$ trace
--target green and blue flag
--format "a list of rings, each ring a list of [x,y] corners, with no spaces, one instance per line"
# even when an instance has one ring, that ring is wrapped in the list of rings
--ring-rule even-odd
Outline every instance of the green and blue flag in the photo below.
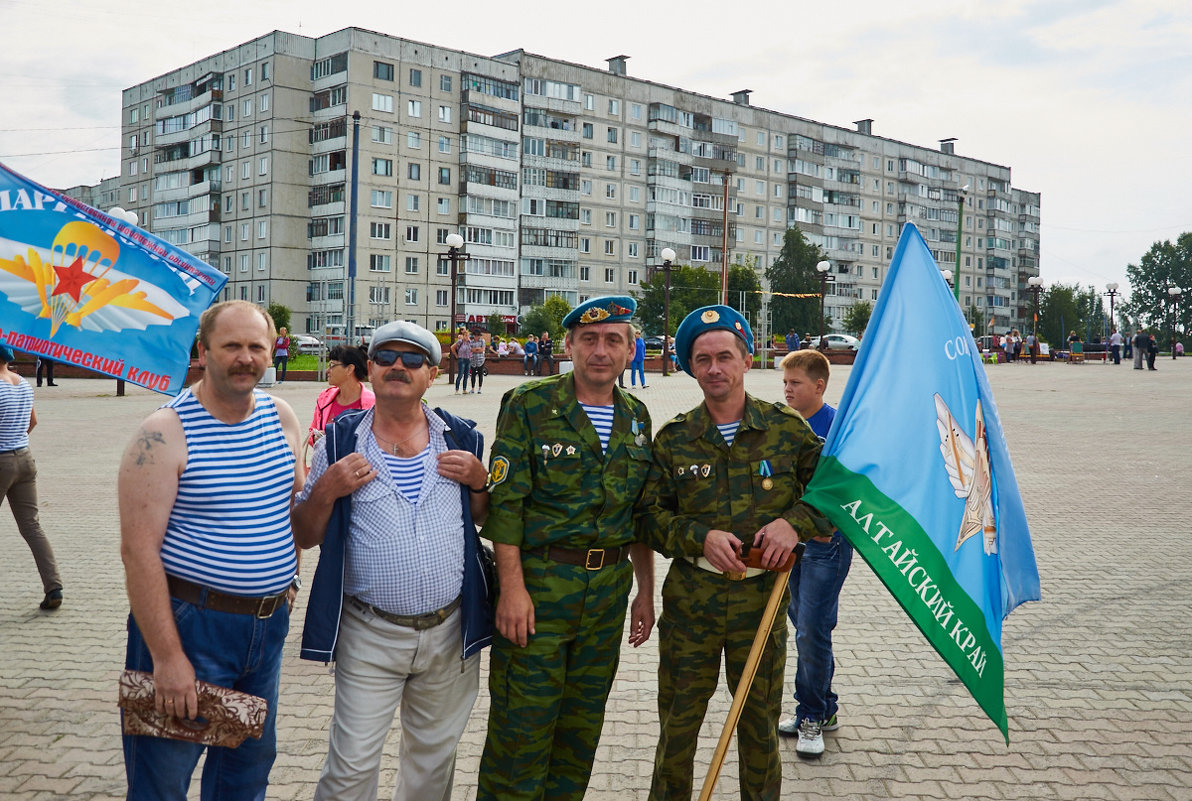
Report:
[[[191,348],[201,313],[211,304],[227,280],[221,272],[192,255],[121,219],[119,209],[111,216],[35,183],[0,164],[0,342],[18,350],[96,370],[168,394],[177,394],[184,384]]]
[[[803,499],[823,512],[847,537],[1008,740],[1001,633],[1003,619],[1019,604],[1040,598],[1039,578],[1026,518],[993,396],[971,331],[917,227],[906,224],[814,475]]]

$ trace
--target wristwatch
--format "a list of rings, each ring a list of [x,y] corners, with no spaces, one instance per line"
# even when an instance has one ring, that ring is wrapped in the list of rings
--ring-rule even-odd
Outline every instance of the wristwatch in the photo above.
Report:
[[[301,576],[295,575],[292,580],[291,585],[291,589],[296,591],[300,591],[303,584]]]

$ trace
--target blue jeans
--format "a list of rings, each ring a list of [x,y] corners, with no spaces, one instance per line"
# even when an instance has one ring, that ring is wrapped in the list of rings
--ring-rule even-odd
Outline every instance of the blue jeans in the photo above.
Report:
[[[461,360],[457,361],[457,371],[455,387],[457,393],[461,388],[466,391],[468,387],[467,384],[471,366],[470,360]]]
[[[198,679],[265,698],[269,709],[262,738],[248,738],[237,748],[210,747],[174,740],[144,736],[122,736],[128,788],[127,801],[185,801],[195,766],[204,750],[208,751],[202,774],[201,800],[206,801],[262,801],[265,797],[269,774],[276,755],[276,714],[283,646],[289,627],[289,610],[283,607],[266,620],[251,615],[216,612],[171,598],[171,604],[182,645]],[[137,625],[129,615],[126,669],[153,671],[152,658]]]
[[[634,361],[630,363],[631,380],[631,384],[635,386],[637,377],[640,376],[640,382],[643,387],[646,386],[646,382],[644,368],[644,361]]]
[[[523,363],[524,371],[529,374],[533,374],[535,372],[538,362],[536,354],[526,354],[523,359]]]
[[[274,359],[275,374],[279,383],[285,380],[288,363],[288,356],[275,356]]]
[[[797,661],[795,698],[797,702],[796,715],[799,722],[805,719],[825,721],[837,713],[838,698],[831,686],[834,673],[834,658],[832,648],[832,632],[837,623],[840,591],[850,568],[853,552],[851,545],[837,530],[829,543],[807,540],[801,561],[791,573],[789,579],[791,599],[787,615],[796,628]]]

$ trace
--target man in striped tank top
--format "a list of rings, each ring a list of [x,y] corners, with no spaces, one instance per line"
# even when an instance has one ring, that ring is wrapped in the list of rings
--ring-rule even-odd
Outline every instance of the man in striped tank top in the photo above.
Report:
[[[500,589],[490,667],[490,718],[476,797],[481,801],[535,800],[578,801],[585,794],[621,647],[629,591],[635,577],[639,586],[631,608],[630,643],[636,647],[647,639],[653,627],[653,562],[649,548],[637,543],[636,516],[649,466],[650,419],[644,403],[615,386],[633,351],[631,319],[637,303],[630,297],[603,297],[580,304],[563,319],[566,351],[573,361],[573,371],[524,383],[504,396],[489,466],[492,507],[483,533],[494,542]]]
[[[289,519],[290,500],[302,484],[298,463],[301,429],[293,410],[283,401],[255,389],[270,363],[275,331],[271,318],[260,308],[242,300],[213,305],[200,319],[198,351],[204,378],[147,418],[124,453],[118,479],[123,561],[130,604],[126,668],[153,672],[159,712],[192,719],[197,715],[196,679],[263,697],[269,705],[264,735],[234,748],[208,748],[202,778],[204,798],[263,800],[276,751],[275,725],[282,651],[289,624],[289,604],[298,566]],[[123,737],[129,799],[183,799],[204,745],[144,736]]]
[[[317,444],[309,479],[292,514],[296,542],[303,548],[321,547],[303,638],[302,657],[336,661],[334,709],[330,726],[329,753],[313,797],[318,801],[376,801],[383,748],[397,709],[401,710],[402,741],[394,801],[436,801],[451,798],[457,745],[477,697],[481,648],[488,643],[491,630],[487,593],[468,553],[478,541],[473,521],[482,521],[488,509],[487,472],[481,459],[484,444],[469,422],[430,410],[421,400],[437,376],[442,348],[430,330],[399,320],[376,328],[369,349],[369,377],[377,400],[370,411],[342,415]],[[351,447],[340,448],[345,435],[353,438]],[[466,439],[476,450],[460,447]]]
[[[752,365],[753,336],[747,321],[735,309],[720,305],[696,309],[683,320],[676,333],[676,355],[680,368],[698,380],[705,402],[661,426],[654,443],[652,468],[645,495],[649,502],[643,533],[654,549],[673,560],[663,587],[663,611],[659,625],[659,736],[650,801],[691,800],[695,751],[704,715],[717,686],[723,654],[730,691],[735,691],[778,573],[767,570],[781,564],[799,541],[830,534],[833,528],[820,513],[799,500],[818,462],[821,442],[802,417],[784,404],[763,402],[746,394],[743,378]],[[776,729],[782,700],[787,631],[785,619],[775,619],[737,728],[741,798],[751,801],[779,801],[782,774]],[[762,550],[761,567],[747,567],[742,560],[747,546]]]

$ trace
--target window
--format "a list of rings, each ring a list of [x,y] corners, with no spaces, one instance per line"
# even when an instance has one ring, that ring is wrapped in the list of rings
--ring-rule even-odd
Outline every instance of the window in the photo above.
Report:
[[[605,192],[605,197],[609,199],[615,199],[617,196],[617,184],[613,183],[606,183]]]
[[[581,181],[581,194],[590,196],[592,193],[592,181],[585,179]]]
[[[438,151],[441,153],[451,153],[451,144],[450,139],[446,136],[438,136]]]
[[[415,162],[408,163],[408,178],[411,180],[420,180],[420,164]]]
[[[635,258],[639,256],[639,243],[635,242],[630,242],[627,246],[627,255]],[[636,279],[632,282],[636,284]],[[635,276],[636,271],[632,272]]]
[[[616,227],[616,212],[609,211],[605,213],[605,227]]]
[[[249,254],[241,254],[240,259],[239,272],[243,273],[247,273],[249,270]]]
[[[585,94],[583,98],[584,109],[589,111],[594,110],[594,96],[591,94]]]
[[[131,187],[129,191],[129,202],[137,202],[137,187]]]
[[[422,84],[422,73],[420,69],[412,68],[409,71],[409,85],[413,87],[420,87]]]
[[[393,129],[386,126],[374,125],[372,128],[372,140],[374,143],[387,144],[392,144]]]
[[[408,116],[415,118],[421,118],[421,101],[415,100],[408,100]]]
[[[580,218],[581,224],[590,225],[591,223],[591,209],[580,209]]]
[[[269,111],[270,101],[270,95],[267,93],[263,93],[259,98],[258,105],[259,111],[263,113]]]
[[[579,252],[587,254],[591,252],[591,239],[587,237],[581,237],[579,240]]]
[[[387,254],[370,254],[369,269],[375,272],[390,272],[391,268],[391,257]]]
[[[640,202],[640,187],[636,186],[631,186],[629,189],[629,201],[635,203]]]
[[[440,90],[446,92],[452,92],[452,76],[448,75],[440,75]]]
[[[380,190],[372,190],[371,195],[371,206],[378,208],[392,208],[392,203],[393,195],[392,191]]]
[[[372,95],[372,110],[381,112],[392,113],[393,109],[393,96],[388,94],[378,93],[373,92]]]
[[[406,305],[418,305],[418,288],[407,288],[404,293],[405,295],[405,301]]]
[[[590,281],[590,267],[586,266],[581,266],[579,269],[579,278],[581,281],[588,282]]]
[[[251,165],[249,161],[246,161],[241,163],[241,178],[246,180],[250,178],[251,174]]]
[[[257,239],[265,239],[267,236],[267,226],[268,224],[266,220],[261,220],[257,222]]]
[[[268,173],[269,158],[266,156],[258,158],[258,176],[266,176]]]
[[[375,158],[372,161],[372,174],[382,176],[393,176],[393,163],[391,159]]]
[[[260,76],[262,81],[270,80],[271,76],[271,66],[270,62],[265,62],[260,65]]]
[[[247,118],[252,115],[253,106],[251,98],[243,100],[242,117]]]
[[[406,257],[405,262],[405,273],[409,275],[419,274],[419,261],[418,257]]]
[[[620,113],[619,100],[610,98],[608,101],[608,113],[611,115],[619,115]]]
[[[372,222],[370,225],[370,239],[387,240],[391,240],[391,223],[386,223]]]
[[[451,214],[451,205],[450,198],[438,198],[437,201],[436,210],[438,214]]]
[[[449,123],[452,121],[452,110],[450,106],[439,105],[438,110],[438,118],[440,122]]]
[[[640,227],[640,216],[636,214],[630,214],[628,217],[628,226],[630,230],[638,230]]]
[[[629,159],[629,170],[630,174],[636,176],[641,174],[641,161],[638,159]]]
[[[631,132],[631,137],[630,141],[631,147],[637,149],[641,148],[642,141],[640,132]]]
[[[436,298],[435,305],[441,307],[446,307],[449,302],[449,294],[448,290],[436,290]]]
[[[373,77],[379,80],[394,81],[394,65],[386,62],[374,61],[374,66]]]
[[[438,170],[438,183],[441,185],[451,185],[451,169],[448,167],[440,167]]]
[[[265,271],[267,268],[267,252],[261,252],[257,254],[257,271]],[[263,294],[263,286],[261,289]]]
[[[406,230],[405,241],[408,242],[419,242],[419,226],[407,226]]]
[[[615,127],[607,127],[607,141],[610,143],[617,143],[618,139],[618,129]]]
[[[223,241],[226,243],[231,243],[233,240],[233,229],[231,225],[225,225],[224,228],[224,236]]]
[[[584,138],[588,139],[592,139],[594,136],[594,126],[590,123],[583,123],[582,128],[582,134]]]
[[[373,286],[369,288],[369,302],[372,304],[388,304],[390,299],[390,287],[386,286]]]
[[[606,158],[606,169],[610,171],[615,171],[617,168],[617,157],[613,155],[607,155]]]
[[[418,211],[420,208],[420,195],[416,194],[407,194],[407,211]]]
[[[631,106],[631,115],[632,119],[637,120],[642,120],[642,105],[634,103]]]
[[[638,284],[638,271],[635,269],[629,269],[627,272],[627,282],[631,284]]]
[[[268,126],[261,126],[259,129],[259,143],[263,145],[268,143],[268,135],[269,131]]]
[[[611,284],[615,282],[615,268],[605,268],[604,273],[604,277],[605,283]]]
[[[241,211],[248,211],[250,208],[250,192],[242,192],[241,195]]]
[[[411,149],[420,149],[421,145],[421,136],[419,132],[413,131],[407,132],[407,147]]]

